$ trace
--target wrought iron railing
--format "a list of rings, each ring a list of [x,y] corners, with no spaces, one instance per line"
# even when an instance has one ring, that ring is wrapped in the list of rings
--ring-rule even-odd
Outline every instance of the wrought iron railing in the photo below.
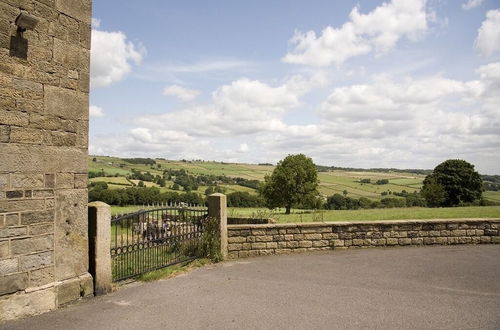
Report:
[[[196,259],[196,247],[203,231],[202,224],[208,213],[207,207],[173,206],[142,210],[132,213],[111,217],[111,244],[112,272],[113,282],[133,277],[154,270],[182,262]]]

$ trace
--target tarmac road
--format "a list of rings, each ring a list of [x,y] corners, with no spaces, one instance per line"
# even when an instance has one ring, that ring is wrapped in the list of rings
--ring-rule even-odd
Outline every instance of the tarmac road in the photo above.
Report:
[[[500,329],[500,245],[480,245],[476,246],[446,246],[395,248],[385,249],[379,248],[261,257],[231,261],[198,269],[174,278],[148,283],[136,283],[106,296],[96,298],[59,310],[39,316],[0,325],[1,329],[177,329]]]

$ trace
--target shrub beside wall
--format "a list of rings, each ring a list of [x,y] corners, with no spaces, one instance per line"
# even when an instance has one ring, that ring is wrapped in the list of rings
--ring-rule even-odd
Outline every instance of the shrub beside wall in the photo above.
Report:
[[[314,250],[341,249],[359,247],[429,245],[468,244],[500,243],[500,219],[448,219],[446,220],[412,220],[390,221],[375,221],[359,223],[340,222],[324,223],[278,224],[250,225],[228,225],[228,257],[233,258],[309,251]]]

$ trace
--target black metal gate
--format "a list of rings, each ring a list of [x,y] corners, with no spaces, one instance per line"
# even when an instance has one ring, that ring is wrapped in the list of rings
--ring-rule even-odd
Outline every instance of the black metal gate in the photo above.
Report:
[[[207,208],[178,206],[176,207],[166,207],[140,211],[123,215],[112,217],[111,222],[111,242],[112,276],[114,282],[132,277],[154,270],[178,263],[195,259],[197,246],[203,231],[202,223],[208,214]]]

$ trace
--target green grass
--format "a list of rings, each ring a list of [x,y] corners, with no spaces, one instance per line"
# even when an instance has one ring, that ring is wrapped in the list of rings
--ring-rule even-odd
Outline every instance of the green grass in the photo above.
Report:
[[[500,218],[500,206],[473,206],[469,207],[433,208],[398,208],[378,209],[356,210],[322,210],[316,211],[292,210],[293,214],[285,215],[283,209],[278,209],[275,213],[266,209],[252,208],[229,208],[228,216],[233,217],[250,217],[258,213],[264,213],[282,223],[324,221],[362,221],[385,220],[422,219],[438,219],[461,218]]]
[[[150,272],[138,276],[138,280],[146,282],[153,281],[161,279],[168,278],[187,272],[193,269],[201,267],[211,263],[210,259],[194,259],[196,260],[181,263],[179,264],[163,268]]]
[[[387,191],[396,192],[406,191],[411,193],[420,191],[425,176],[413,173],[357,171],[334,170],[327,172],[318,172],[320,182],[319,189],[322,196],[330,196],[336,193],[341,194],[346,190],[348,197],[358,198],[365,197],[375,200],[379,200],[384,197],[380,194]],[[119,158],[99,156],[96,157],[97,163],[91,160],[95,157],[89,156],[89,170],[98,171],[102,169],[107,173],[112,174],[117,173],[121,175],[131,174],[133,168],[144,172],[148,171],[154,175],[161,175],[165,169],[184,169],[191,174],[197,175],[201,174],[210,175],[225,175],[231,177],[239,177],[263,181],[264,176],[272,173],[274,166],[250,164],[222,163],[198,161],[187,162],[164,160],[155,160],[161,167],[139,164],[130,164]],[[236,185],[221,185],[227,189],[226,193],[237,191],[246,191],[252,194],[257,194],[256,190]],[[485,199],[500,202],[500,192],[489,191],[484,193]],[[168,181],[165,187],[160,188],[162,192],[175,191],[168,188],[174,183]],[[390,184],[380,185],[374,184],[379,179],[388,179]],[[204,195],[207,186],[200,186],[196,192]],[[127,186],[109,185],[113,189],[123,189]],[[370,179],[371,183],[360,183],[360,179]],[[146,186],[156,186],[158,185],[145,182]],[[112,184],[114,182],[98,179]],[[182,193],[182,190],[177,192]]]

